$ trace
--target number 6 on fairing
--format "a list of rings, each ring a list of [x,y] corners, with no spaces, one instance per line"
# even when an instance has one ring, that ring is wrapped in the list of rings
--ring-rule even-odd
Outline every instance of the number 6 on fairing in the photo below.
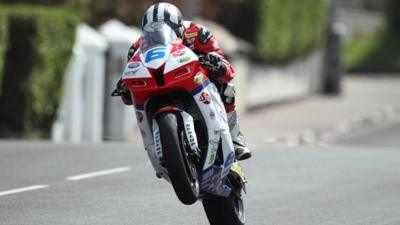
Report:
[[[147,63],[156,59],[161,59],[165,57],[166,53],[166,48],[153,48],[155,49],[151,49],[146,55],[145,63]]]

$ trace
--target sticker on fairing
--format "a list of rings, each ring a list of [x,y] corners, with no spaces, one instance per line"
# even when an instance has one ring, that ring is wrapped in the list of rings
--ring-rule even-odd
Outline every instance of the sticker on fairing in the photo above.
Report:
[[[180,49],[182,50],[179,50],[175,52],[171,55],[173,55],[173,57],[177,58],[185,54],[186,52],[186,50],[184,49]]]
[[[195,82],[193,83],[200,84],[203,80],[204,76],[202,72],[198,72],[194,77],[193,81]]]
[[[152,48],[145,52],[141,54],[140,53],[140,58],[146,68],[147,67],[153,69],[157,69],[165,63],[168,60],[172,46],[170,45],[166,47],[156,47]]]
[[[200,101],[205,104],[209,104],[211,103],[211,99],[210,95],[206,92],[202,92],[199,98],[199,102]]]
[[[161,158],[163,156],[162,149],[160,134],[159,128],[157,123],[154,119],[153,121],[153,134],[155,149],[156,154],[158,158]]]
[[[161,59],[163,59],[165,57],[166,53],[166,49],[165,47],[161,47],[159,48],[154,48],[150,50],[146,53],[145,63],[148,63],[154,60]]]
[[[190,61],[192,58],[191,56],[187,56],[180,58],[179,63],[183,63],[182,64]]]
[[[181,67],[197,60],[198,60],[198,58],[195,54],[194,52],[187,48],[184,48],[172,53],[172,56],[174,57],[169,57],[169,58],[166,63],[164,71],[164,74],[166,74]]]
[[[151,75],[146,67],[144,67],[142,63],[138,62],[132,62],[127,64],[123,73],[122,78],[122,79],[139,78],[151,78]]]
[[[139,67],[140,65],[140,63],[138,62],[131,62],[133,63],[129,63],[128,66],[129,69],[134,69]]]

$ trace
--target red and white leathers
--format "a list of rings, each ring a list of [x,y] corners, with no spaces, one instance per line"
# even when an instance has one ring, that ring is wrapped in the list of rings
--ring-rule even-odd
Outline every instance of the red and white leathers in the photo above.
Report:
[[[184,21],[185,30],[182,38],[183,44],[199,55],[205,55],[209,53],[214,53],[221,57],[222,61],[226,68],[223,74],[219,74],[212,76],[212,80],[215,84],[220,92],[222,98],[225,105],[226,113],[233,112],[235,109],[234,96],[224,96],[223,93],[227,87],[229,82],[234,78],[234,70],[230,63],[226,60],[223,52],[219,46],[215,38],[209,30],[203,26],[193,22],[188,21]],[[144,40],[140,38],[134,43],[133,43],[128,53],[128,60],[132,57]],[[121,97],[126,105],[132,105],[132,101],[125,96]],[[232,84],[230,88],[233,88]]]
[[[189,48],[198,55],[216,54],[224,65],[222,70],[218,71],[210,71],[211,75],[209,76],[211,80],[217,87],[225,107],[227,113],[232,137],[235,147],[236,157],[239,159],[245,159],[250,158],[251,154],[245,143],[243,135],[241,134],[235,109],[235,89],[233,83],[229,82],[234,78],[234,70],[230,63],[226,59],[213,34],[205,27],[199,24],[189,21],[184,21],[185,30],[182,36],[183,44]],[[128,62],[141,45],[144,39],[140,38],[134,43],[133,43],[128,52]],[[123,102],[128,105],[132,105],[133,103],[129,96],[121,95]]]

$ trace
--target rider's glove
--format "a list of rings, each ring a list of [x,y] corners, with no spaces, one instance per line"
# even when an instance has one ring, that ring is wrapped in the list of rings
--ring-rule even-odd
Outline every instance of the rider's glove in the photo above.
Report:
[[[134,55],[137,49],[134,47],[134,43],[133,45],[131,45],[128,51],[127,56],[127,62],[129,62],[129,61]]]
[[[227,68],[224,62],[223,61],[222,57],[218,54],[214,52],[211,52],[206,55],[201,57],[200,58],[200,64],[211,73],[209,74],[215,78],[225,75],[227,71]]]
[[[121,96],[122,101],[123,99],[124,104],[128,105],[132,105],[133,104],[130,91],[129,90],[126,86],[121,77],[117,82],[116,85],[114,92],[113,90],[112,96]]]

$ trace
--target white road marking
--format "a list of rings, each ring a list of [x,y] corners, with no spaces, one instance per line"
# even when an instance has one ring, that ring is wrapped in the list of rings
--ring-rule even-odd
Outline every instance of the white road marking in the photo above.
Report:
[[[36,190],[46,188],[50,186],[46,185],[35,185],[33,186],[25,187],[11,190],[5,191],[0,192],[0,196],[2,196],[14,194],[24,192]]]
[[[84,174],[67,177],[66,180],[72,181],[76,181],[84,179],[86,179],[99,176],[107,175],[117,173],[125,172],[131,170],[131,167],[121,167],[113,169],[112,169],[100,171]]]

